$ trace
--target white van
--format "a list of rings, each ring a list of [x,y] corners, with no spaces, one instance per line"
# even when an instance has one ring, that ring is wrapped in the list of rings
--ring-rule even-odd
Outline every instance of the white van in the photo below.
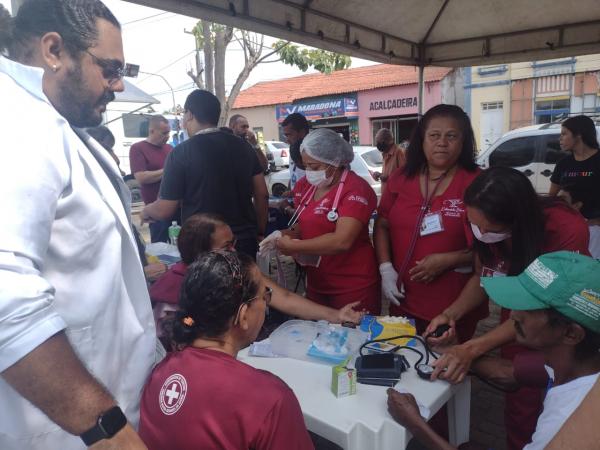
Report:
[[[497,166],[508,166],[519,170],[529,177],[534,187],[539,194],[548,194],[550,187],[550,178],[557,162],[568,154],[560,149],[559,140],[561,128],[561,123],[553,123],[525,127],[509,131],[478,156],[477,161],[482,168]],[[598,134],[600,131],[600,126],[596,126]]]
[[[537,192],[541,194],[548,194],[550,187],[550,179],[557,161],[568,154],[560,149],[559,138],[561,128],[560,124],[543,124],[520,128],[507,132],[478,157],[477,162],[483,168],[498,166],[508,166],[519,170],[528,176]]]
[[[130,113],[121,113],[115,116],[114,122],[109,118],[106,125],[111,131],[115,137],[115,144],[114,148],[115,154],[120,158],[120,167],[126,174],[130,174],[129,153],[130,147],[135,143],[144,140],[148,135],[148,128],[149,120],[154,114],[135,112]],[[162,114],[169,122],[171,127],[171,137],[167,143],[173,145],[173,136],[182,134],[179,118],[174,115]]]
[[[116,142],[113,150],[120,160],[120,167],[126,174],[130,174],[129,153],[129,149],[132,144],[146,138],[148,129],[147,122],[149,116],[157,113],[153,112],[159,107],[160,101],[136,86],[126,78],[123,78],[124,90],[120,92],[115,92],[115,100],[109,104],[103,115],[103,119],[102,123],[110,129],[114,136]],[[170,116],[167,118],[175,118],[175,116]]]

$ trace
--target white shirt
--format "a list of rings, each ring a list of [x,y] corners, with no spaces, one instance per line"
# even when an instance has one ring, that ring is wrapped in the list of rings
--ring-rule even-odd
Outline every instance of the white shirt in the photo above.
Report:
[[[589,250],[592,257],[596,259],[600,259],[600,226],[596,225],[590,225],[589,228],[590,235],[589,244]]]
[[[290,190],[294,190],[293,189],[298,180],[305,176],[305,170],[302,169],[297,166],[290,158],[289,166],[290,178]]]
[[[555,386],[548,390],[543,405],[543,412],[539,417],[537,422],[536,429],[532,437],[532,442],[525,446],[523,450],[543,450],[548,444],[566,421],[580,404],[596,382],[599,374],[594,374],[575,379],[567,383]]]
[[[130,195],[111,156],[86,134],[82,140],[50,103],[42,91],[42,70],[22,65],[0,56],[0,122],[4,131],[0,151],[0,211],[2,215],[0,222],[0,372],[5,370],[53,335],[64,329],[72,345],[88,369],[113,395],[131,422],[137,426],[141,390],[155,360],[156,336],[146,284],[129,220]],[[84,449],[84,442],[62,430],[0,378],[0,450],[40,449]],[[107,171],[118,188],[119,193],[108,178]]]

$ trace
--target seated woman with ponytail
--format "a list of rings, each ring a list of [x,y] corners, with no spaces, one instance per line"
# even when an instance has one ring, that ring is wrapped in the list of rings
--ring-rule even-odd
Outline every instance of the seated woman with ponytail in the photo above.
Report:
[[[234,250],[235,244],[235,238],[230,227],[217,215],[204,213],[191,216],[184,223],[178,239],[178,247],[182,260],[173,266],[150,287],[150,294],[157,323],[157,330],[160,337],[164,337],[162,323],[177,307],[181,286],[188,267],[200,253],[208,251],[221,249]],[[278,285],[272,280],[263,275],[263,280],[273,293],[273,299],[271,307],[288,315],[308,320],[326,320],[332,323],[351,322],[358,323],[362,317],[362,313],[353,309],[359,302],[350,303],[339,310],[316,303],[292,292]]]
[[[312,449],[313,445],[306,429],[298,402],[290,388],[281,380],[270,373],[255,369],[235,359],[238,351],[254,341],[264,321],[266,308],[270,301],[271,291],[265,284],[256,264],[247,256],[226,250],[219,250],[201,254],[187,270],[180,297],[180,310],[176,313],[172,330],[172,338],[182,349],[168,355],[153,371],[143,392],[141,407],[140,435],[151,450],[179,449],[282,449],[299,450]]]

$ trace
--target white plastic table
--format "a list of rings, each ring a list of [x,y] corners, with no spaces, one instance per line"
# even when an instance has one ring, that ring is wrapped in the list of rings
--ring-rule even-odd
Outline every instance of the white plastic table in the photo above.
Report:
[[[268,371],[278,376],[286,382],[294,392],[299,401],[307,428],[314,433],[348,450],[400,450],[405,448],[411,437],[410,433],[390,416],[387,410],[387,387],[357,384],[357,395],[336,398],[331,391],[331,366],[323,364],[287,358],[265,358],[248,356],[248,349],[244,349],[238,355],[238,359],[256,368]],[[451,385],[443,381],[432,382],[420,379],[413,368],[402,374],[399,385],[414,395],[418,402],[429,409],[433,416],[443,405],[447,403],[450,442],[455,445],[468,441],[470,421],[470,382],[468,378],[460,385]],[[403,351],[412,366],[419,357],[411,352]]]

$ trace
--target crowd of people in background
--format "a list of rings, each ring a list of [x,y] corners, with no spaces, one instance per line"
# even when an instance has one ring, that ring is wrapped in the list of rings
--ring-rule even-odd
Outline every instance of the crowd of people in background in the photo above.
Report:
[[[0,121],[10,127],[0,205],[4,213],[0,235],[0,397],[5,407],[0,413],[0,449],[100,449],[312,449],[313,444],[294,393],[280,378],[237,361],[236,355],[260,336],[269,307],[291,318],[359,323],[365,312],[409,317],[439,353],[431,379],[460,384],[471,372],[507,388],[505,418],[507,449],[594,448],[599,433],[583,419],[598,401],[600,365],[600,261],[600,181],[600,149],[593,120],[581,115],[562,122],[560,142],[566,156],[555,165],[549,196],[538,196],[526,175],[511,167],[478,168],[476,161],[477,148],[469,116],[458,106],[441,104],[430,108],[419,120],[407,145],[398,145],[389,129],[379,129],[374,141],[383,158],[381,201],[367,182],[352,171],[353,147],[338,134],[326,128],[313,129],[302,114],[290,114],[281,125],[290,147],[290,186],[282,207],[289,218],[288,227],[266,237],[269,195],[264,177],[269,165],[245,116],[233,115],[226,127],[220,127],[221,104],[211,92],[195,89],[185,100],[182,126],[188,138],[170,146],[170,122],[159,114],[150,118],[147,139],[130,147],[131,172],[140,185],[152,242],[166,241],[168,226],[174,221],[183,224],[176,244],[182,260],[172,266],[148,263],[137,225],[131,222],[131,196],[113,150],[114,136],[100,123],[107,104],[123,89],[124,58],[119,22],[100,0],[26,0],[13,18],[0,6],[0,93],[10,107],[0,107]],[[449,449],[443,409],[427,423],[420,415],[414,396],[389,390],[389,414],[428,448]],[[260,271],[255,261],[260,244],[295,260],[306,276],[306,296],[291,292]],[[475,338],[477,323],[488,316],[490,300],[503,307],[499,326]],[[34,117],[40,133],[31,133],[24,117]],[[442,324],[448,327],[441,335],[431,336]]]

